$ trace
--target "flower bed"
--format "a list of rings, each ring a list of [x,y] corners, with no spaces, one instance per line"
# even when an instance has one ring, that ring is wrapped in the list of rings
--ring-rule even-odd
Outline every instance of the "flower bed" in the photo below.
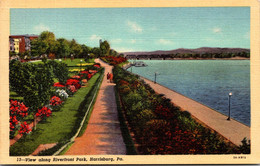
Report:
[[[34,64],[28,63],[21,63],[18,61],[11,61],[9,65],[10,65],[10,88],[20,96],[22,97],[23,102],[14,100],[10,100],[10,137],[11,139],[15,136],[16,141],[10,141],[15,143],[22,135],[26,135],[31,133],[32,127],[36,125],[38,120],[47,120],[47,118],[52,116],[53,112],[59,111],[67,98],[71,96],[81,88],[81,81],[83,78],[79,75],[75,75],[71,78],[68,78],[68,68],[66,64],[59,62],[53,61],[49,61],[45,63]],[[89,72],[89,77],[87,74],[88,79],[92,78],[96,72]],[[53,84],[53,80],[58,80],[59,82]],[[91,69],[99,69],[93,66]],[[34,118],[34,122],[32,122],[32,118]],[[30,81],[27,79],[30,78]]]
[[[126,61],[127,61],[127,59],[123,57],[117,56],[119,57],[111,56],[104,56],[106,57],[102,57],[101,59],[106,62],[109,63],[109,64],[114,66],[122,63]]]
[[[180,110],[180,108],[173,105],[170,100],[166,98],[162,95],[156,94],[152,88],[137,76],[131,74],[116,66],[113,71],[115,76],[116,87],[124,107],[124,113],[131,128],[135,135],[136,140],[139,145],[138,150],[140,154],[231,154],[248,153],[242,148],[234,145],[226,140],[217,133],[201,125],[192,118],[189,112]],[[244,147],[249,145],[246,142]]]
[[[86,110],[85,108],[87,107],[91,100],[90,100],[93,96],[94,88],[97,84],[99,79],[102,75],[101,73],[97,73],[88,83],[88,87],[84,88],[80,88],[74,96],[66,99],[66,102],[63,102],[61,111],[52,111],[52,115],[46,118],[46,122],[42,123],[41,122],[37,124],[37,129],[30,134],[25,137],[24,136],[10,147],[10,156],[26,156],[32,154],[39,145],[41,144],[57,142],[61,146],[57,147],[53,147],[57,149],[52,152],[53,152],[63,145],[75,134],[76,130],[80,124],[82,118],[82,114],[84,114]],[[55,91],[54,91],[56,96],[59,97],[61,96],[56,95],[56,92],[66,92],[65,87],[61,88],[62,87],[54,87]],[[53,153],[46,152],[50,157]]]
[[[26,128],[28,128],[26,121],[24,121],[24,118],[28,116],[28,107],[25,106],[23,102],[20,102],[16,100],[10,100],[9,105],[10,103],[10,120],[9,118],[10,126],[10,136],[12,139],[13,135],[14,137],[15,131],[19,131],[20,134],[29,133],[29,129],[27,130],[23,129]]]

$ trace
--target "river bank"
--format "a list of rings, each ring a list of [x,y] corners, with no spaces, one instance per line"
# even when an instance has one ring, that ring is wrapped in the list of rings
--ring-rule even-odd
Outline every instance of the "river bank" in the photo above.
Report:
[[[218,112],[213,109],[206,106],[174,91],[154,82],[143,77],[141,78],[148,84],[158,93],[163,94],[168,98],[176,105],[180,107],[184,110],[188,110],[191,114],[192,115],[200,121],[226,138],[236,145],[241,145],[241,141],[245,138],[250,139],[250,127],[247,126],[233,119],[229,121],[227,120],[227,116],[224,115]]]
[[[139,59],[134,58],[130,58],[127,60],[250,60],[250,58],[240,57],[233,57],[231,58],[137,58]]]
[[[156,78],[156,82],[164,86],[212,108],[228,116],[228,94],[232,91],[231,104],[231,117],[249,126],[251,125],[250,116],[250,66],[250,61],[246,60],[143,60],[143,62],[149,66],[145,67],[132,67],[127,70],[151,80]]]

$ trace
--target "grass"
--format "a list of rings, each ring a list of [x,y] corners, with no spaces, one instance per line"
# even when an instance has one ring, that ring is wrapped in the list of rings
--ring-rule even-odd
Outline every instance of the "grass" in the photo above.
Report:
[[[70,148],[73,144],[75,142],[72,142],[68,144],[66,148],[61,151],[59,155],[64,155]]]
[[[43,64],[42,60],[34,62],[32,62],[28,61],[30,62],[26,62],[28,63],[39,64]]]
[[[79,134],[78,137],[82,136],[86,129],[90,118],[91,114],[93,110],[94,104],[96,102],[97,96],[98,95],[96,95],[92,105],[87,116],[85,121]],[[93,95],[94,96],[95,95],[95,91],[93,91],[91,95],[90,93],[91,97],[90,98],[91,100]],[[96,88],[98,88],[97,92],[98,94],[99,89],[101,84],[100,83],[99,87]],[[103,78],[100,80],[102,83]],[[91,102],[90,100],[89,102]]]
[[[86,129],[90,118],[93,110],[94,104],[97,98],[97,95],[96,95],[94,100],[92,104],[85,120],[83,123],[82,127],[77,137],[79,137],[83,135]],[[99,89],[101,84],[100,85],[91,91],[88,98],[87,99],[87,104],[85,105],[89,106],[90,103],[95,94],[98,93]],[[75,142],[72,142],[68,144],[66,148],[61,151],[58,155],[64,155],[70,148],[73,144]],[[84,107],[87,109],[85,110],[83,111],[86,112],[88,108],[89,107]],[[103,79],[103,76],[100,80],[101,83]],[[101,74],[103,75],[104,69]],[[98,88],[97,90],[96,92],[96,88]],[[98,85],[99,80],[97,83]]]
[[[82,62],[82,64],[89,63],[95,63],[94,60],[95,59],[89,59],[88,62],[85,62],[84,58],[80,58],[78,59],[74,59],[72,62],[71,59],[65,59],[67,60],[62,59],[62,62],[68,65],[69,66],[76,66],[74,67],[69,67],[69,70],[76,69],[81,69],[79,68],[84,69],[89,66],[83,66],[81,67],[76,65],[79,64],[80,64],[80,60],[82,60],[81,64]],[[79,73],[79,71],[75,71],[73,72],[69,72],[69,76],[71,76],[75,75]]]
[[[134,143],[130,134],[130,130],[129,132],[128,128],[126,124],[126,121],[123,114],[123,109],[121,105],[118,89],[117,91],[117,86],[115,89],[115,94],[117,107],[118,113],[118,118],[120,123],[120,127],[122,134],[124,142],[126,146],[127,155],[136,155],[138,154],[136,149],[134,145]]]
[[[68,66],[77,66],[77,64],[80,64],[80,60],[82,60],[82,64],[85,63],[86,63],[84,59],[85,58],[81,58],[77,59],[74,59],[72,62],[71,59],[65,59],[67,60],[62,59],[62,62],[66,63]],[[90,63],[94,63],[94,59],[91,59],[87,62]]]
[[[45,121],[41,121],[37,126],[37,130],[34,131],[30,134],[23,137],[17,142],[12,146],[10,148],[10,155],[15,156],[25,156],[30,154],[41,144],[54,143],[64,141],[70,138],[73,134],[79,118],[78,113],[80,111],[79,108],[81,108],[81,104],[94,86],[100,75],[100,73],[96,73],[88,83],[88,86],[84,88],[79,89],[74,96],[70,97],[66,100],[66,103],[62,106],[61,110],[57,112],[53,112],[52,116]]]
[[[16,92],[12,91],[10,91],[10,95],[9,93],[10,99],[15,100],[23,100],[23,97],[19,96]]]
[[[98,83],[101,82],[102,82],[103,78],[104,70],[102,70],[102,72],[99,78],[99,82],[98,80],[95,84],[95,88],[92,88],[90,93],[86,96],[84,102],[82,102],[81,106],[82,108],[80,109],[79,116],[82,117],[78,119],[78,123],[76,124],[80,124],[82,121],[84,116],[87,111],[90,104],[91,104],[91,106],[88,113],[87,112],[87,116],[84,122],[83,121],[82,129],[81,127],[79,134],[76,136],[78,137],[82,136],[85,131],[86,127],[87,129],[88,122],[92,112],[94,106],[95,100],[96,102],[97,95],[96,95],[92,104],[91,103],[92,100],[95,94],[97,94],[99,90],[101,84]],[[58,151],[61,147],[67,143],[68,142],[64,142],[52,148],[42,152],[42,153],[38,155],[40,155],[53,154]],[[61,155],[65,154],[68,149],[72,146],[74,142],[69,142],[69,144],[57,155]],[[80,126],[78,125],[75,126],[75,131],[79,129]]]
[[[120,67],[124,67],[122,66],[129,63],[129,62],[130,61],[126,61],[117,65]]]

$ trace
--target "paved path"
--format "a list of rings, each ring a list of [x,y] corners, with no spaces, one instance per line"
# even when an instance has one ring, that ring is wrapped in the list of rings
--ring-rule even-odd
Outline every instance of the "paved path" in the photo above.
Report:
[[[114,155],[119,154],[126,155],[126,147],[123,140],[120,128],[120,124],[118,120],[118,115],[116,103],[115,98],[114,88],[115,84],[111,83],[108,83],[106,77],[105,77],[102,83],[90,118],[89,123],[83,135],[75,139],[75,142],[68,151],[67,151],[65,155]],[[105,68],[105,74],[106,76],[107,72],[111,73],[113,67],[99,60],[95,60],[98,62]]]
[[[246,137],[250,139],[250,127],[247,126],[233,119],[230,121],[227,120],[227,116],[224,115],[206,106],[195,101],[176,92],[158,84],[156,84],[151,81],[147,79],[143,78],[156,92],[161,94],[165,94],[165,97],[171,99],[173,103],[185,110],[188,110],[191,114],[204,123],[228,139],[232,142],[237,145],[240,145],[243,138]]]

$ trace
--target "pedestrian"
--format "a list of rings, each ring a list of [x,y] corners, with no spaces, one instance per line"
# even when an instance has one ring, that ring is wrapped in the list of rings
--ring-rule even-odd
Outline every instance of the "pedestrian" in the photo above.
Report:
[[[110,73],[110,83],[114,82],[113,81],[113,75],[114,74]]]
[[[111,80],[110,79],[110,73],[108,71],[107,76],[107,81]]]

